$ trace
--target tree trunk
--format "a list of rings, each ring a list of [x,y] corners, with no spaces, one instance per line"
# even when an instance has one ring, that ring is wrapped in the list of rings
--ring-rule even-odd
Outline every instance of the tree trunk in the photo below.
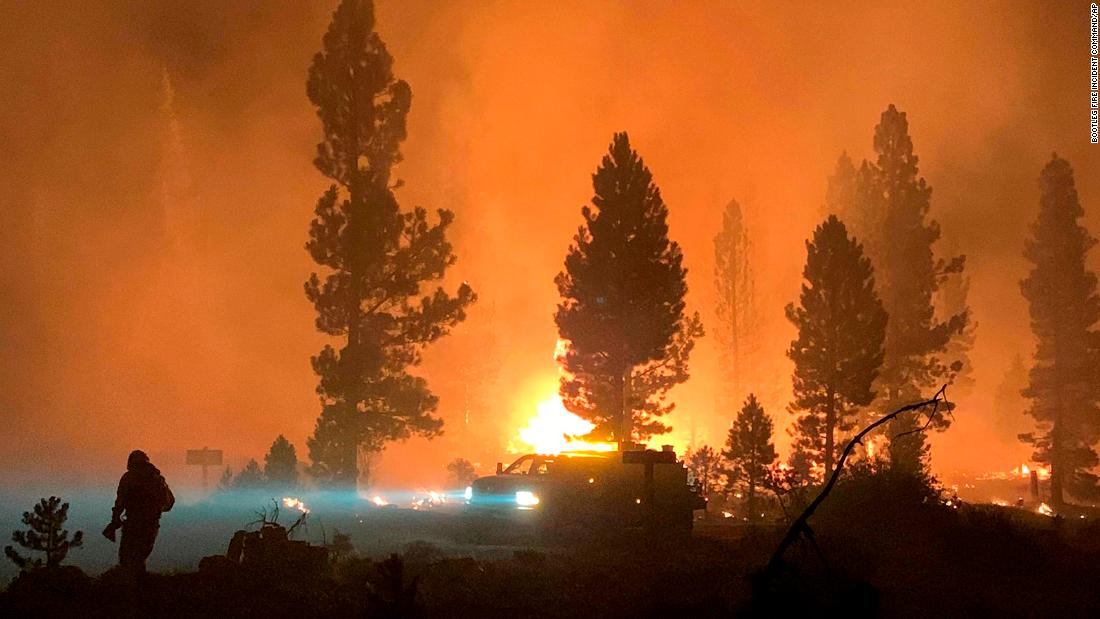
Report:
[[[835,400],[835,396],[832,386],[827,391],[827,399],[825,431],[824,475],[823,479],[827,479],[831,474],[833,466],[833,460],[835,447],[834,442],[834,432],[836,423]]]
[[[621,382],[621,393],[622,405],[620,414],[621,416],[621,425],[622,441],[631,441],[633,429],[633,414],[631,402],[631,380],[632,368],[628,366],[622,373]]]
[[[624,414],[625,404],[623,398],[624,385],[623,382],[623,374],[617,371],[612,378],[612,383],[613,399],[610,423],[612,432],[612,437],[614,441],[621,443],[626,440],[623,436],[624,422]]]
[[[1055,417],[1051,432],[1051,456],[1050,460],[1051,470],[1051,505],[1056,511],[1061,509],[1064,505],[1063,484],[1064,479],[1063,458],[1063,450],[1061,437],[1062,429],[1062,413],[1060,405],[1055,413]]]
[[[754,518],[755,510],[755,491],[756,483],[754,477],[750,477],[748,481],[747,498],[746,504],[747,506],[747,512],[750,519]]]

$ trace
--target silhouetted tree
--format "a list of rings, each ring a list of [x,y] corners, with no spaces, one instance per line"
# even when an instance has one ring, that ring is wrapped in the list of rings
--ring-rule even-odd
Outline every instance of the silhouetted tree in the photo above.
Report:
[[[772,440],[773,432],[773,422],[755,396],[750,392],[728,433],[725,449],[720,455],[728,462],[727,477],[727,489],[739,485],[745,488],[745,503],[747,513],[752,517],[756,513],[756,493],[758,488],[763,487],[769,469],[778,457]]]
[[[946,346],[944,353],[945,362],[948,367],[957,368],[950,383],[954,394],[958,396],[966,396],[972,392],[975,384],[970,353],[976,341],[977,323],[972,320],[968,320],[962,331],[951,337]],[[937,313],[944,321],[968,311],[968,299],[970,284],[970,277],[961,273],[945,277],[937,295]]]
[[[807,242],[807,259],[798,307],[790,303],[786,309],[787,318],[798,328],[798,336],[791,344],[788,355],[794,363],[792,412],[800,413],[795,434],[797,451],[823,463],[826,476],[831,472],[838,447],[836,433],[849,431],[854,427],[860,407],[870,404],[874,397],[872,385],[883,362],[883,345],[887,318],[875,290],[874,272],[859,243],[848,235],[845,225],[833,214],[814,230],[813,239]]]
[[[38,557],[24,557],[12,546],[6,546],[4,550],[6,556],[21,570],[31,570],[44,567],[51,568],[59,566],[64,560],[70,549],[81,547],[83,540],[83,532],[77,530],[69,540],[69,532],[63,528],[68,516],[69,503],[61,503],[61,498],[52,496],[48,499],[43,498],[36,504],[31,512],[24,512],[22,522],[29,528],[25,530],[15,530],[12,534],[12,541],[30,551],[45,554],[45,561]]]
[[[874,146],[878,161],[863,166],[857,176],[857,195],[870,224],[878,227],[863,233],[863,240],[869,245],[882,304],[889,317],[886,329],[885,354],[877,385],[878,397],[877,407],[888,411],[921,398],[922,392],[951,380],[959,365],[952,366],[944,353],[951,339],[962,334],[969,320],[969,311],[964,307],[956,314],[938,320],[934,310],[934,296],[946,276],[963,272],[964,256],[953,257],[950,261],[936,260],[932,246],[941,236],[939,224],[928,218],[931,190],[919,172],[905,114],[890,104],[875,129]],[[901,471],[922,472],[928,462],[925,436],[914,415],[898,417],[886,433],[897,438],[889,443],[890,464]],[[940,412],[929,427],[943,431],[949,424],[949,419]]]
[[[999,429],[1007,435],[1011,433],[1013,440],[1028,426],[1027,417],[1028,401],[1021,393],[1027,388],[1028,380],[1028,371],[1021,356],[1016,354],[998,386],[994,394],[994,407],[995,421]]]
[[[325,544],[329,558],[334,563],[338,563],[355,554],[355,548],[349,535],[334,528],[332,540]]]
[[[218,486],[218,491],[229,491],[233,489],[234,474],[231,468],[227,466],[223,472],[219,479]]]
[[[1055,508],[1064,505],[1064,492],[1086,498],[1096,491],[1097,476],[1089,471],[1099,463],[1093,446],[1100,438],[1100,375],[1097,371],[1098,333],[1095,328],[1100,312],[1096,275],[1086,267],[1086,254],[1097,242],[1078,221],[1084,214],[1076,192],[1072,168],[1068,162],[1055,155],[1042,171],[1040,179],[1041,194],[1039,212],[1025,250],[1025,256],[1034,267],[1021,284],[1023,294],[1028,301],[1032,328],[1037,341],[1027,387],[1023,395],[1032,401],[1027,413],[1035,419],[1038,431],[1020,435],[1021,440],[1035,447],[1033,459],[1051,466],[1051,501]]]
[[[858,170],[847,152],[842,152],[838,160],[833,174],[827,178],[827,182],[824,206],[825,216],[836,215],[846,226],[850,234],[860,239],[864,246],[864,252],[872,261],[873,266],[877,261],[877,248],[873,246],[874,239],[880,234],[883,220],[882,213],[874,202],[875,198],[874,191],[876,171],[873,164],[863,160]]]
[[[247,490],[258,489],[264,487],[266,482],[263,471],[260,467],[255,459],[250,459],[244,468],[238,473],[233,482],[233,488],[239,490]]]
[[[554,318],[566,346],[560,360],[566,372],[561,383],[561,394],[568,409],[597,423],[595,433],[621,440],[644,438],[670,430],[657,419],[673,409],[666,401],[667,391],[688,378],[688,360],[695,340],[703,331],[697,314],[686,317],[684,297],[687,290],[680,246],[668,239],[667,209],[647,167],[630,145],[627,133],[617,133],[593,178],[594,194],[591,206],[582,207],[583,222],[570,246],[563,271],[554,279],[562,299]]]
[[[498,335],[499,325],[495,319],[495,309],[490,305],[483,305],[470,311],[466,320],[448,339],[446,356],[454,370],[440,380],[440,391],[451,404],[451,410],[461,415],[454,422],[448,421],[448,435],[455,446],[477,456],[491,457],[504,447],[496,423],[498,381],[503,364],[502,355],[504,347]]]
[[[268,484],[275,487],[288,489],[295,488],[298,484],[298,474],[297,467],[298,461],[295,447],[283,435],[279,435],[270,447],[269,452],[265,455],[264,476]]]
[[[447,464],[446,468],[450,479],[456,486],[461,487],[467,486],[477,478],[477,473],[472,463],[468,460],[464,458],[456,458]]]
[[[433,415],[438,403],[424,379],[407,373],[407,368],[419,364],[423,347],[442,336],[465,316],[464,309],[476,296],[465,283],[452,296],[439,287],[425,294],[425,284],[440,279],[456,259],[445,234],[454,217],[452,212],[440,209],[433,225],[425,208],[401,211],[394,193],[401,181],[392,181],[391,170],[401,159],[399,146],[406,136],[406,118],[411,102],[411,88],[392,74],[393,59],[375,30],[373,3],[368,0],[343,0],[333,15],[321,52],[314,55],[306,90],[323,124],[324,134],[313,163],[332,183],[317,204],[306,249],[327,274],[311,274],[304,290],[317,311],[316,328],[341,341],[339,349],[329,344],[312,360],[323,410],[308,442],[313,476],[324,485],[353,486],[359,478],[359,449],[377,454],[387,441],[403,439],[411,435],[437,436],[442,422]]]
[[[835,215],[844,222],[859,222],[864,215],[864,211],[858,207],[857,194],[858,189],[857,178],[857,171],[849,154],[845,150],[838,158],[834,173],[827,178],[827,182],[824,206],[824,216]],[[861,226],[852,223],[853,231]]]
[[[721,455],[709,446],[703,445],[702,447],[687,452],[684,457],[684,463],[694,479],[701,492],[705,497],[716,491],[722,475]]]
[[[715,334],[719,349],[719,374],[720,386],[719,411],[724,414],[733,409],[745,386],[752,383],[748,375],[757,335],[754,288],[750,259],[750,247],[746,228],[740,205],[733,199],[723,213],[722,230],[714,237],[716,305],[717,324]]]

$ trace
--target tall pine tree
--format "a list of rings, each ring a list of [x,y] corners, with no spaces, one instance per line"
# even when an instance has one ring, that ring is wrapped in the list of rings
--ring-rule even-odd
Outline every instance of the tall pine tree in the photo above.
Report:
[[[1033,459],[1051,466],[1051,500],[1056,508],[1064,504],[1067,493],[1080,498],[1092,497],[1096,490],[1097,476],[1089,471],[1099,463],[1094,446],[1100,438],[1100,375],[1097,371],[1098,332],[1095,327],[1100,314],[1096,275],[1086,268],[1086,254],[1097,242],[1077,221],[1085,214],[1079,202],[1070,163],[1054,155],[1040,176],[1041,197],[1038,217],[1032,227],[1032,238],[1026,243],[1025,256],[1034,267],[1021,284],[1023,294],[1029,303],[1031,325],[1037,341],[1027,387],[1022,394],[1032,402],[1027,414],[1034,417],[1038,431],[1021,435],[1020,439],[1034,446]]]
[[[831,472],[838,447],[837,434],[852,430],[860,408],[869,405],[875,397],[872,387],[883,361],[883,347],[887,317],[875,290],[874,272],[859,243],[848,235],[846,227],[834,214],[815,229],[812,240],[807,242],[807,261],[803,273],[804,280],[798,306],[791,304],[786,307],[787,318],[798,328],[798,338],[791,343],[788,355],[794,363],[792,412],[801,413],[796,424],[796,449],[821,462],[827,477]]]
[[[310,68],[306,92],[323,124],[324,134],[313,163],[332,183],[317,204],[306,249],[325,274],[312,274],[304,288],[317,313],[317,330],[338,340],[312,359],[323,409],[308,444],[312,473],[323,485],[354,486],[360,477],[360,449],[369,454],[380,452],[386,442],[416,434],[431,437],[441,432],[441,421],[433,416],[438,401],[423,378],[408,374],[408,368],[420,362],[422,349],[464,318],[464,309],[476,296],[465,283],[452,295],[439,287],[425,292],[427,283],[439,280],[456,260],[445,234],[454,217],[452,212],[440,209],[433,224],[424,208],[401,211],[393,191],[401,184],[390,179],[393,166],[401,160],[400,145],[406,136],[406,117],[412,100],[409,85],[393,76],[392,58],[376,31],[371,0],[342,0]]]
[[[886,333],[884,362],[876,388],[879,396],[878,408],[888,411],[921,399],[924,392],[952,379],[959,366],[947,359],[946,350],[951,338],[961,336],[969,321],[969,310],[964,306],[955,314],[937,319],[934,306],[935,295],[946,277],[963,271],[965,257],[959,256],[947,261],[935,257],[933,246],[941,234],[938,223],[928,218],[932,190],[919,173],[905,113],[890,105],[875,128],[874,145],[878,160],[862,167],[858,177],[857,195],[868,213],[867,223],[878,228],[866,231],[883,307],[889,316]],[[923,472],[928,463],[926,439],[917,416],[903,415],[892,423],[888,434],[895,437],[889,447],[891,465],[902,471]],[[931,426],[941,431],[949,425],[949,419],[940,413]]]
[[[717,324],[715,334],[719,349],[719,367],[720,385],[718,403],[721,414],[728,414],[745,391],[746,385],[752,384],[749,374],[752,354],[756,347],[756,332],[754,288],[750,260],[749,241],[741,206],[733,199],[724,210],[721,231],[714,237],[716,305]]]
[[[727,487],[740,486],[744,488],[746,513],[752,518],[756,513],[756,490],[763,486],[769,469],[778,457],[772,440],[774,427],[772,420],[766,413],[754,394],[750,393],[729,430],[725,447],[721,454],[728,463],[727,476]]]
[[[1027,417],[1028,402],[1022,393],[1026,388],[1028,383],[1028,371],[1020,354],[1015,354],[1009,367],[1004,374],[994,393],[993,408],[995,422],[998,429],[998,435],[1016,441],[1019,435],[1031,426]]]
[[[298,476],[297,467],[298,461],[295,447],[283,435],[279,435],[274,441],[265,457],[264,474],[267,483],[275,488],[292,489],[298,486]]]
[[[668,238],[667,208],[647,166],[630,145],[627,133],[617,133],[593,178],[594,194],[591,206],[581,207],[584,220],[569,249],[563,271],[554,279],[562,299],[554,318],[566,347],[560,358],[565,373],[560,389],[568,409],[597,423],[595,434],[623,441],[669,431],[658,419],[673,408],[666,398],[669,389],[688,379],[688,362],[695,338],[703,334],[698,315],[685,315],[686,274],[679,245]]]
[[[684,454],[684,464],[690,473],[701,494],[706,497],[717,491],[721,476],[721,455],[708,445],[704,445],[699,448]]]

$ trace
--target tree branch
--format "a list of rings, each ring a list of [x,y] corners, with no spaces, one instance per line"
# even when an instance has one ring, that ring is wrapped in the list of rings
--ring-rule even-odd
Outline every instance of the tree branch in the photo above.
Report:
[[[905,413],[930,407],[929,420],[920,430],[927,428],[938,412],[940,405],[946,402],[946,383],[935,394],[931,399],[904,406],[884,416],[866,427],[848,441],[828,481],[817,496],[792,524],[771,557],[765,569],[765,574],[771,575],[778,571],[783,562],[783,556],[790,546],[804,535],[812,535],[808,523],[810,518],[832,490],[841,475],[844,465],[856,445],[861,445],[864,437],[875,429]]]

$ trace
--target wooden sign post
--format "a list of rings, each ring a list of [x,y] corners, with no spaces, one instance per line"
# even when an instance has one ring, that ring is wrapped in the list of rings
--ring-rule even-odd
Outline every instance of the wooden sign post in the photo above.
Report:
[[[202,488],[205,495],[208,484],[208,466],[220,466],[223,462],[223,450],[213,450],[205,448],[194,450],[187,450],[186,459],[186,464],[191,465],[200,465],[202,468]]]

